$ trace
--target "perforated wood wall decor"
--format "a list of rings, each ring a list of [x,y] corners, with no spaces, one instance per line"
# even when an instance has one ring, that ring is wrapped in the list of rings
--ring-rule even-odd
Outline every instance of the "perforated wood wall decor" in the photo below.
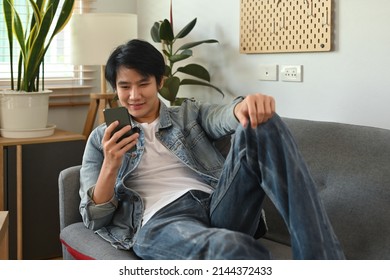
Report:
[[[240,13],[241,17],[240,22],[240,53],[272,53],[295,52],[322,52],[331,50],[332,43],[331,39],[332,31],[332,0],[241,0]]]

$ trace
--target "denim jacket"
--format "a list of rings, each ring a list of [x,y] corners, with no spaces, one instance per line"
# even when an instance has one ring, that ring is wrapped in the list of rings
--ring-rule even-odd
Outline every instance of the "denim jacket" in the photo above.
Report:
[[[142,157],[144,149],[144,134],[141,128],[136,151],[126,153],[116,179],[115,194],[111,201],[99,205],[95,204],[91,198],[102,164],[104,155],[102,145],[102,138],[107,125],[103,124],[93,130],[88,140],[84,153],[80,177],[80,194],[81,198],[80,211],[85,225],[96,232],[115,247],[119,249],[129,250],[133,245],[138,231],[142,223],[144,205],[141,197],[129,187],[125,185],[126,179],[137,167]],[[186,165],[197,172],[209,186],[215,187],[221,174],[224,158],[213,144],[214,141],[233,133],[239,124],[233,113],[234,107],[241,99],[238,98],[228,105],[203,104],[190,100],[184,101],[180,107],[167,107],[164,103],[160,102],[159,128],[156,137],[161,143]]]

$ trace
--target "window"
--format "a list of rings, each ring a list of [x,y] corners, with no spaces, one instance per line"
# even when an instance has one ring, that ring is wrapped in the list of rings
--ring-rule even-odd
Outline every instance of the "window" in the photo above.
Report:
[[[45,87],[59,92],[61,89],[86,88],[92,88],[91,83],[93,76],[88,74],[94,71],[87,67],[76,67],[70,64],[70,32],[69,28],[65,28],[62,32],[56,35],[53,40],[45,57]],[[9,88],[10,72],[9,62],[10,63],[8,40],[6,27],[3,14],[0,21],[0,88],[4,89]],[[30,6],[27,0],[13,0],[16,8],[23,22],[24,27],[33,14],[29,10]],[[81,13],[91,10],[91,4],[96,0],[76,0],[74,11],[76,13]],[[14,38],[14,71],[16,71],[17,67],[19,53],[18,44]],[[3,13],[3,0],[0,4],[1,13]]]

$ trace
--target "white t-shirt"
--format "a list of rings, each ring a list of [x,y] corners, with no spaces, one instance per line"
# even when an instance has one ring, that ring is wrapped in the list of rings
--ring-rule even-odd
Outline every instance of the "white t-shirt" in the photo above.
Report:
[[[160,143],[160,142],[155,136],[159,122],[159,119],[149,124],[144,122],[140,124],[145,135],[145,149],[139,165],[129,178],[126,185],[139,194],[143,199],[145,206],[145,211],[143,219],[143,224],[145,224],[158,210],[172,202],[190,190],[200,190],[211,194],[212,189],[202,180],[198,174],[183,163],[170,151]]]

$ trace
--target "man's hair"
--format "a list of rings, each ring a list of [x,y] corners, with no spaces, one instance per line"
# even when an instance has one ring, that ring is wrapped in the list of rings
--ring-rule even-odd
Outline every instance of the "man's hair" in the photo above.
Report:
[[[135,39],[129,41],[125,44],[119,46],[113,51],[108,59],[105,70],[105,77],[115,91],[116,87],[116,81],[118,68],[123,67],[137,71],[141,76],[147,77],[154,76],[158,85],[160,84],[164,74],[165,68],[165,63],[162,55],[154,46],[147,42],[139,39]]]

